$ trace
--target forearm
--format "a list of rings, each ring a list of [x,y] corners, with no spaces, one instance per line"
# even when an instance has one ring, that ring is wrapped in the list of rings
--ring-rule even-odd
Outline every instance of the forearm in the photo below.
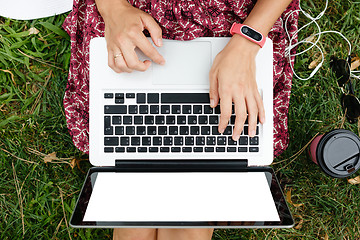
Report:
[[[267,36],[270,30],[276,21],[286,8],[293,0],[258,0],[251,12],[243,23],[250,26],[261,33],[265,36]]]
[[[107,17],[111,9],[116,9],[125,7],[131,5],[126,1],[128,0],[95,0],[96,5],[98,9],[98,10],[103,18]]]

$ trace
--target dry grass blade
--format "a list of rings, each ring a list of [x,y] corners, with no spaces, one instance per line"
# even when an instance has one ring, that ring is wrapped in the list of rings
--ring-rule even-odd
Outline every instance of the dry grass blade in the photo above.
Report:
[[[65,209],[63,199],[63,195],[62,191],[60,187],[58,187],[60,192],[60,197],[61,199],[63,212],[64,216],[65,222],[69,236],[70,239],[72,239],[71,236],[68,225],[66,217]]]
[[[0,69],[0,71],[2,71],[10,74],[11,75],[11,79],[15,87],[17,86],[15,81],[14,78],[14,74],[9,70]]]
[[[16,156],[8,151],[2,148],[0,148],[0,150],[1,150],[9,154],[15,158],[22,161],[29,163],[36,164],[40,164],[38,163],[27,160],[21,158]]]
[[[295,215],[293,216],[300,219],[300,220],[298,224],[294,227],[294,229],[298,229],[297,230],[301,228],[304,221],[301,215]]]
[[[50,70],[48,75],[47,76],[45,80],[45,83],[43,87],[40,91],[40,92],[37,97],[34,104],[31,109],[30,112],[30,114],[33,114],[36,108],[36,107],[38,104],[44,91],[44,90],[46,87],[52,74],[52,70]]]
[[[17,49],[20,53],[27,57],[31,59],[39,62],[43,64],[48,66],[53,67],[62,71],[63,71],[65,70],[52,64],[46,62],[34,57],[27,54],[23,52],[19,49]]]
[[[52,239],[56,239],[56,234],[57,234],[62,222],[64,219],[63,217],[57,226],[56,229],[56,230],[52,238]]]
[[[299,207],[305,205],[301,203],[302,204],[294,204],[291,198],[291,189],[292,191],[291,187],[287,192],[286,194],[286,198],[287,202],[294,206],[295,207]]]
[[[49,154],[45,154],[38,151],[34,149],[28,147],[27,149],[29,152],[39,156],[43,157],[43,161],[46,163],[60,163],[67,164],[71,166],[71,161],[69,163],[69,160],[72,160],[75,157],[67,158],[59,158],[56,156],[56,152],[53,152]]]
[[[18,179],[16,173],[13,163],[12,161],[12,164],[14,180],[15,185],[18,197],[20,209],[21,218],[22,222],[22,225],[23,235],[25,234],[24,221],[23,206],[22,202],[21,191]]]

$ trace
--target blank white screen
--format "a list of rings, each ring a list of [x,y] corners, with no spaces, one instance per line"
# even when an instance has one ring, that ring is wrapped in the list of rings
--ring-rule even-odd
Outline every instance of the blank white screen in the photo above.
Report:
[[[99,172],[83,221],[280,221],[264,172],[208,172],[150,173],[127,173]]]

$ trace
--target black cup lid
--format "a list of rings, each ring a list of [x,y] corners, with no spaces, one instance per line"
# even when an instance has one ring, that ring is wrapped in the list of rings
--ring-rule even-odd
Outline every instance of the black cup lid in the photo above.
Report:
[[[324,135],[319,142],[316,152],[317,157],[317,161],[321,169],[327,174],[333,177],[342,178],[347,177],[356,172],[360,167],[360,138],[352,132],[348,130],[341,129],[337,129],[329,132]]]

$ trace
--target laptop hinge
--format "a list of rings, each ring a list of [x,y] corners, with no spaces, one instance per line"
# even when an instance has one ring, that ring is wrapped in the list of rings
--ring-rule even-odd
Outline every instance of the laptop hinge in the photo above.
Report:
[[[216,172],[223,171],[234,171],[243,170],[248,167],[248,159],[238,160],[214,160],[209,160],[115,160],[115,167],[119,168],[123,171],[139,171],[143,172],[162,171],[171,171],[175,172],[180,171],[199,171],[203,172],[207,171],[212,171]]]

